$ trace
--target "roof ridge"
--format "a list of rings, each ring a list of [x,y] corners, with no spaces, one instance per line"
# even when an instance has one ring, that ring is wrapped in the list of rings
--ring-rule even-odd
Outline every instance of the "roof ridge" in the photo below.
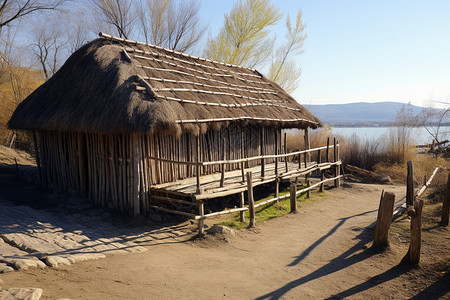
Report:
[[[138,45],[142,45],[161,50],[191,58],[209,62],[216,64],[219,64],[224,66],[244,69],[248,70],[252,72],[256,72],[259,76],[260,74],[256,69],[238,65],[221,62],[214,60],[209,59],[196,56],[185,53],[179,51],[173,50],[159,46],[142,42],[130,40],[123,38],[118,37],[101,32],[100,31],[99,36],[106,39],[111,39],[117,41]]]

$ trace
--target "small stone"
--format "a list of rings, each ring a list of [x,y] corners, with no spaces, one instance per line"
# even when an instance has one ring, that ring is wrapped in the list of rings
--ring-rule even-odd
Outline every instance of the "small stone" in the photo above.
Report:
[[[207,233],[210,234],[221,234],[235,236],[235,231],[232,229],[226,226],[225,226],[214,224],[211,228],[207,230]]]

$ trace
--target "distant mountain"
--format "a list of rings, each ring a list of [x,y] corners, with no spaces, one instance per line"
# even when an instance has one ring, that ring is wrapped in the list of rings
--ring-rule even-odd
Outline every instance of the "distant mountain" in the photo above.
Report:
[[[416,115],[422,111],[422,107],[396,102],[383,102],[371,103],[360,102],[356,103],[339,104],[319,105],[303,105],[321,120],[325,124],[337,126],[363,126],[388,125],[395,121],[398,112],[405,106],[411,107],[413,114]]]

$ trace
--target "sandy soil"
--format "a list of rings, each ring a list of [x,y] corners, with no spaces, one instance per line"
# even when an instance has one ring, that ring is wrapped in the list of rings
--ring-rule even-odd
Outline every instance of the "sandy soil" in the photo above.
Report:
[[[439,256],[426,254],[431,252],[424,236],[422,268],[414,269],[397,265],[408,249],[408,244],[394,234],[390,251],[377,253],[369,249],[374,230],[369,227],[376,220],[377,210],[382,189],[395,192],[398,203],[405,193],[405,187],[357,184],[346,185],[342,188],[329,190],[327,197],[301,207],[297,214],[292,214],[257,225],[257,229],[241,231],[234,237],[224,238],[209,236],[203,239],[194,239],[150,246],[148,252],[108,257],[102,260],[83,262],[55,269],[34,269],[0,275],[3,281],[2,288],[30,286],[44,289],[42,299],[68,298],[73,299],[246,299],[316,299],[320,298],[389,299],[407,299],[413,297],[420,299],[450,299],[450,277],[428,268],[439,261]],[[439,246],[438,253],[449,253],[449,230],[444,230],[440,233],[446,242]]]

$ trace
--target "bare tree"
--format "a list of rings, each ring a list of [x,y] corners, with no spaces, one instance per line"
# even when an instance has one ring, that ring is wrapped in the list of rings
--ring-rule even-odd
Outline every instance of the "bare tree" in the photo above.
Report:
[[[59,68],[62,60],[62,56],[67,56],[67,50],[68,38],[64,35],[63,28],[57,24],[57,20],[49,18],[47,18],[35,24],[32,37],[33,41],[31,45],[33,53],[41,66],[43,72],[46,80],[50,78]]]
[[[91,2],[95,11],[94,14],[100,16],[105,23],[114,27],[120,37],[128,39],[132,32],[136,18],[136,11],[131,0],[91,0]]]
[[[440,109],[429,107],[423,109],[420,115],[420,120],[419,124],[425,128],[432,138],[434,143],[439,147],[441,147],[441,144],[443,136],[442,129],[443,124],[449,121],[450,113],[450,103],[438,102],[440,104],[444,104],[444,108]]]
[[[8,25],[15,20],[19,19],[25,16],[38,11],[49,10],[54,10],[69,0],[0,0],[0,32],[4,26]]]
[[[174,50],[185,52],[194,48],[198,43],[206,31],[206,27],[201,23],[199,15],[200,7],[200,3],[195,0],[185,1],[163,0],[147,0],[144,5],[138,6],[137,10],[141,29],[145,38],[146,42]]]

